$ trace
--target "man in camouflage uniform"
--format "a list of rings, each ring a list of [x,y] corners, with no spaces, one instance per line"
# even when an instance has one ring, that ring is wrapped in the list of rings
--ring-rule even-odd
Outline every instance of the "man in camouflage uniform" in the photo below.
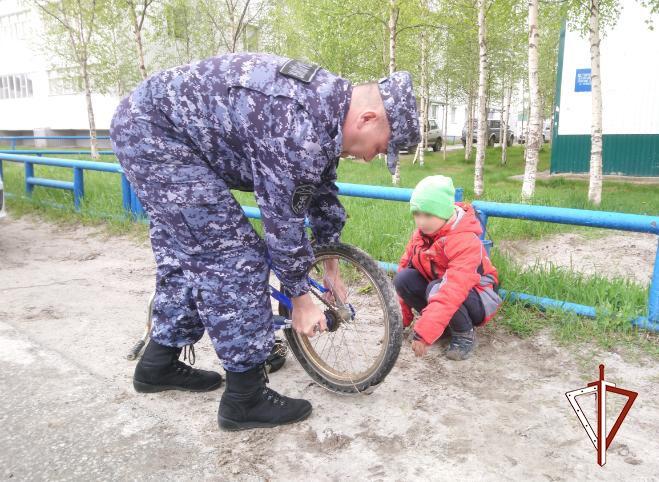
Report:
[[[312,412],[309,402],[281,396],[266,386],[263,364],[270,353],[274,340],[268,280],[271,267],[293,302],[293,328],[312,337],[317,327],[325,328],[324,314],[310,298],[307,272],[314,258],[304,225],[306,216],[318,243],[338,242],[346,215],[337,197],[336,170],[341,154],[371,160],[377,153],[387,153],[388,168],[394,169],[399,149],[418,142],[419,128],[410,75],[401,71],[377,83],[355,85],[318,67],[265,54],[230,54],[166,70],[150,77],[120,103],[112,121],[111,136],[115,153],[151,220],[150,236],[157,265],[157,284],[151,340],[135,371],[134,384],[137,391],[148,392],[172,389],[203,391],[219,388],[223,378],[216,373],[194,369],[178,360],[182,347],[196,343],[206,330],[226,371],[227,386],[221,400],[218,418],[221,428],[232,430],[280,425],[304,419]],[[253,229],[229,189],[253,191],[263,216],[264,240]],[[336,272],[334,282],[342,285]]]

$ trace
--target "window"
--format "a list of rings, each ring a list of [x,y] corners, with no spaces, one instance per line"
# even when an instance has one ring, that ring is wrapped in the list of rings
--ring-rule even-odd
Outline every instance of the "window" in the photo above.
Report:
[[[0,75],[0,99],[11,99],[31,97],[33,96],[33,90],[32,81],[27,74],[14,74],[12,75]]]
[[[26,38],[31,33],[30,12],[26,10],[27,11],[17,12],[0,16],[0,39],[4,40],[19,39]]]
[[[456,107],[451,107],[450,121],[451,123],[455,123],[456,119]]]
[[[437,123],[435,120],[430,120],[429,123],[429,130],[436,130],[438,128]]]
[[[438,110],[439,106],[436,104],[431,104],[430,107],[429,118],[436,119],[438,118]]]

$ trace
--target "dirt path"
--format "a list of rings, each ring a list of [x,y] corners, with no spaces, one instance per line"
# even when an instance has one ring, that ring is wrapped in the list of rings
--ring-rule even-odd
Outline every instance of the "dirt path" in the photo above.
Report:
[[[126,239],[105,236],[90,228],[63,228],[26,218],[0,223],[0,388],[0,478],[16,480],[202,480],[302,480],[402,480],[425,479],[494,480],[530,479],[535,480],[659,480],[659,371],[655,362],[644,357],[559,348],[544,334],[524,341],[504,334],[502,330],[484,330],[476,357],[463,363],[449,363],[434,346],[427,358],[418,361],[406,347],[387,381],[370,396],[337,396],[314,385],[293,358],[281,372],[271,375],[271,385],[288,395],[309,397],[315,408],[310,420],[283,428],[229,434],[217,431],[215,416],[221,390],[210,394],[166,393],[140,396],[131,389],[132,362],[125,361],[125,352],[141,331],[147,298],[153,283],[153,265],[149,247]],[[603,468],[596,466],[594,450],[563,394],[595,379],[598,363],[606,363],[607,379],[640,394],[608,454],[608,464]],[[197,352],[197,366],[217,368],[218,363],[205,337]]]
[[[646,286],[650,284],[657,248],[658,239],[657,235],[621,231],[599,230],[602,234],[596,237],[591,233],[561,233],[538,240],[521,240],[496,242],[496,248],[507,254],[524,267],[533,267],[536,263],[546,267],[548,263],[587,275],[598,275],[610,278],[625,278]]]

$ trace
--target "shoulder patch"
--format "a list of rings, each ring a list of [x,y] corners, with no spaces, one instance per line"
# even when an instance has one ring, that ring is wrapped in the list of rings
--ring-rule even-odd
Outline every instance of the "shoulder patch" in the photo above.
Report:
[[[316,189],[315,185],[310,184],[298,185],[292,195],[291,204],[291,208],[295,214],[300,215],[305,214],[311,202],[314,193]]]
[[[297,60],[289,60],[280,68],[279,73],[285,76],[307,83],[312,81],[320,67],[312,64],[307,64]]]

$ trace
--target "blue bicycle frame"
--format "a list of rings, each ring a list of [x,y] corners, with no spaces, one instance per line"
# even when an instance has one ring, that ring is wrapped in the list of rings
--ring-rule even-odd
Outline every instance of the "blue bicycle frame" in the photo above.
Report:
[[[288,297],[270,284],[271,296],[286,307],[289,313],[292,312],[292,303],[289,297]],[[283,316],[274,315],[273,320],[275,330],[292,328],[292,321]],[[322,293],[328,292],[329,290],[311,278],[307,277],[309,284],[317,289]]]

